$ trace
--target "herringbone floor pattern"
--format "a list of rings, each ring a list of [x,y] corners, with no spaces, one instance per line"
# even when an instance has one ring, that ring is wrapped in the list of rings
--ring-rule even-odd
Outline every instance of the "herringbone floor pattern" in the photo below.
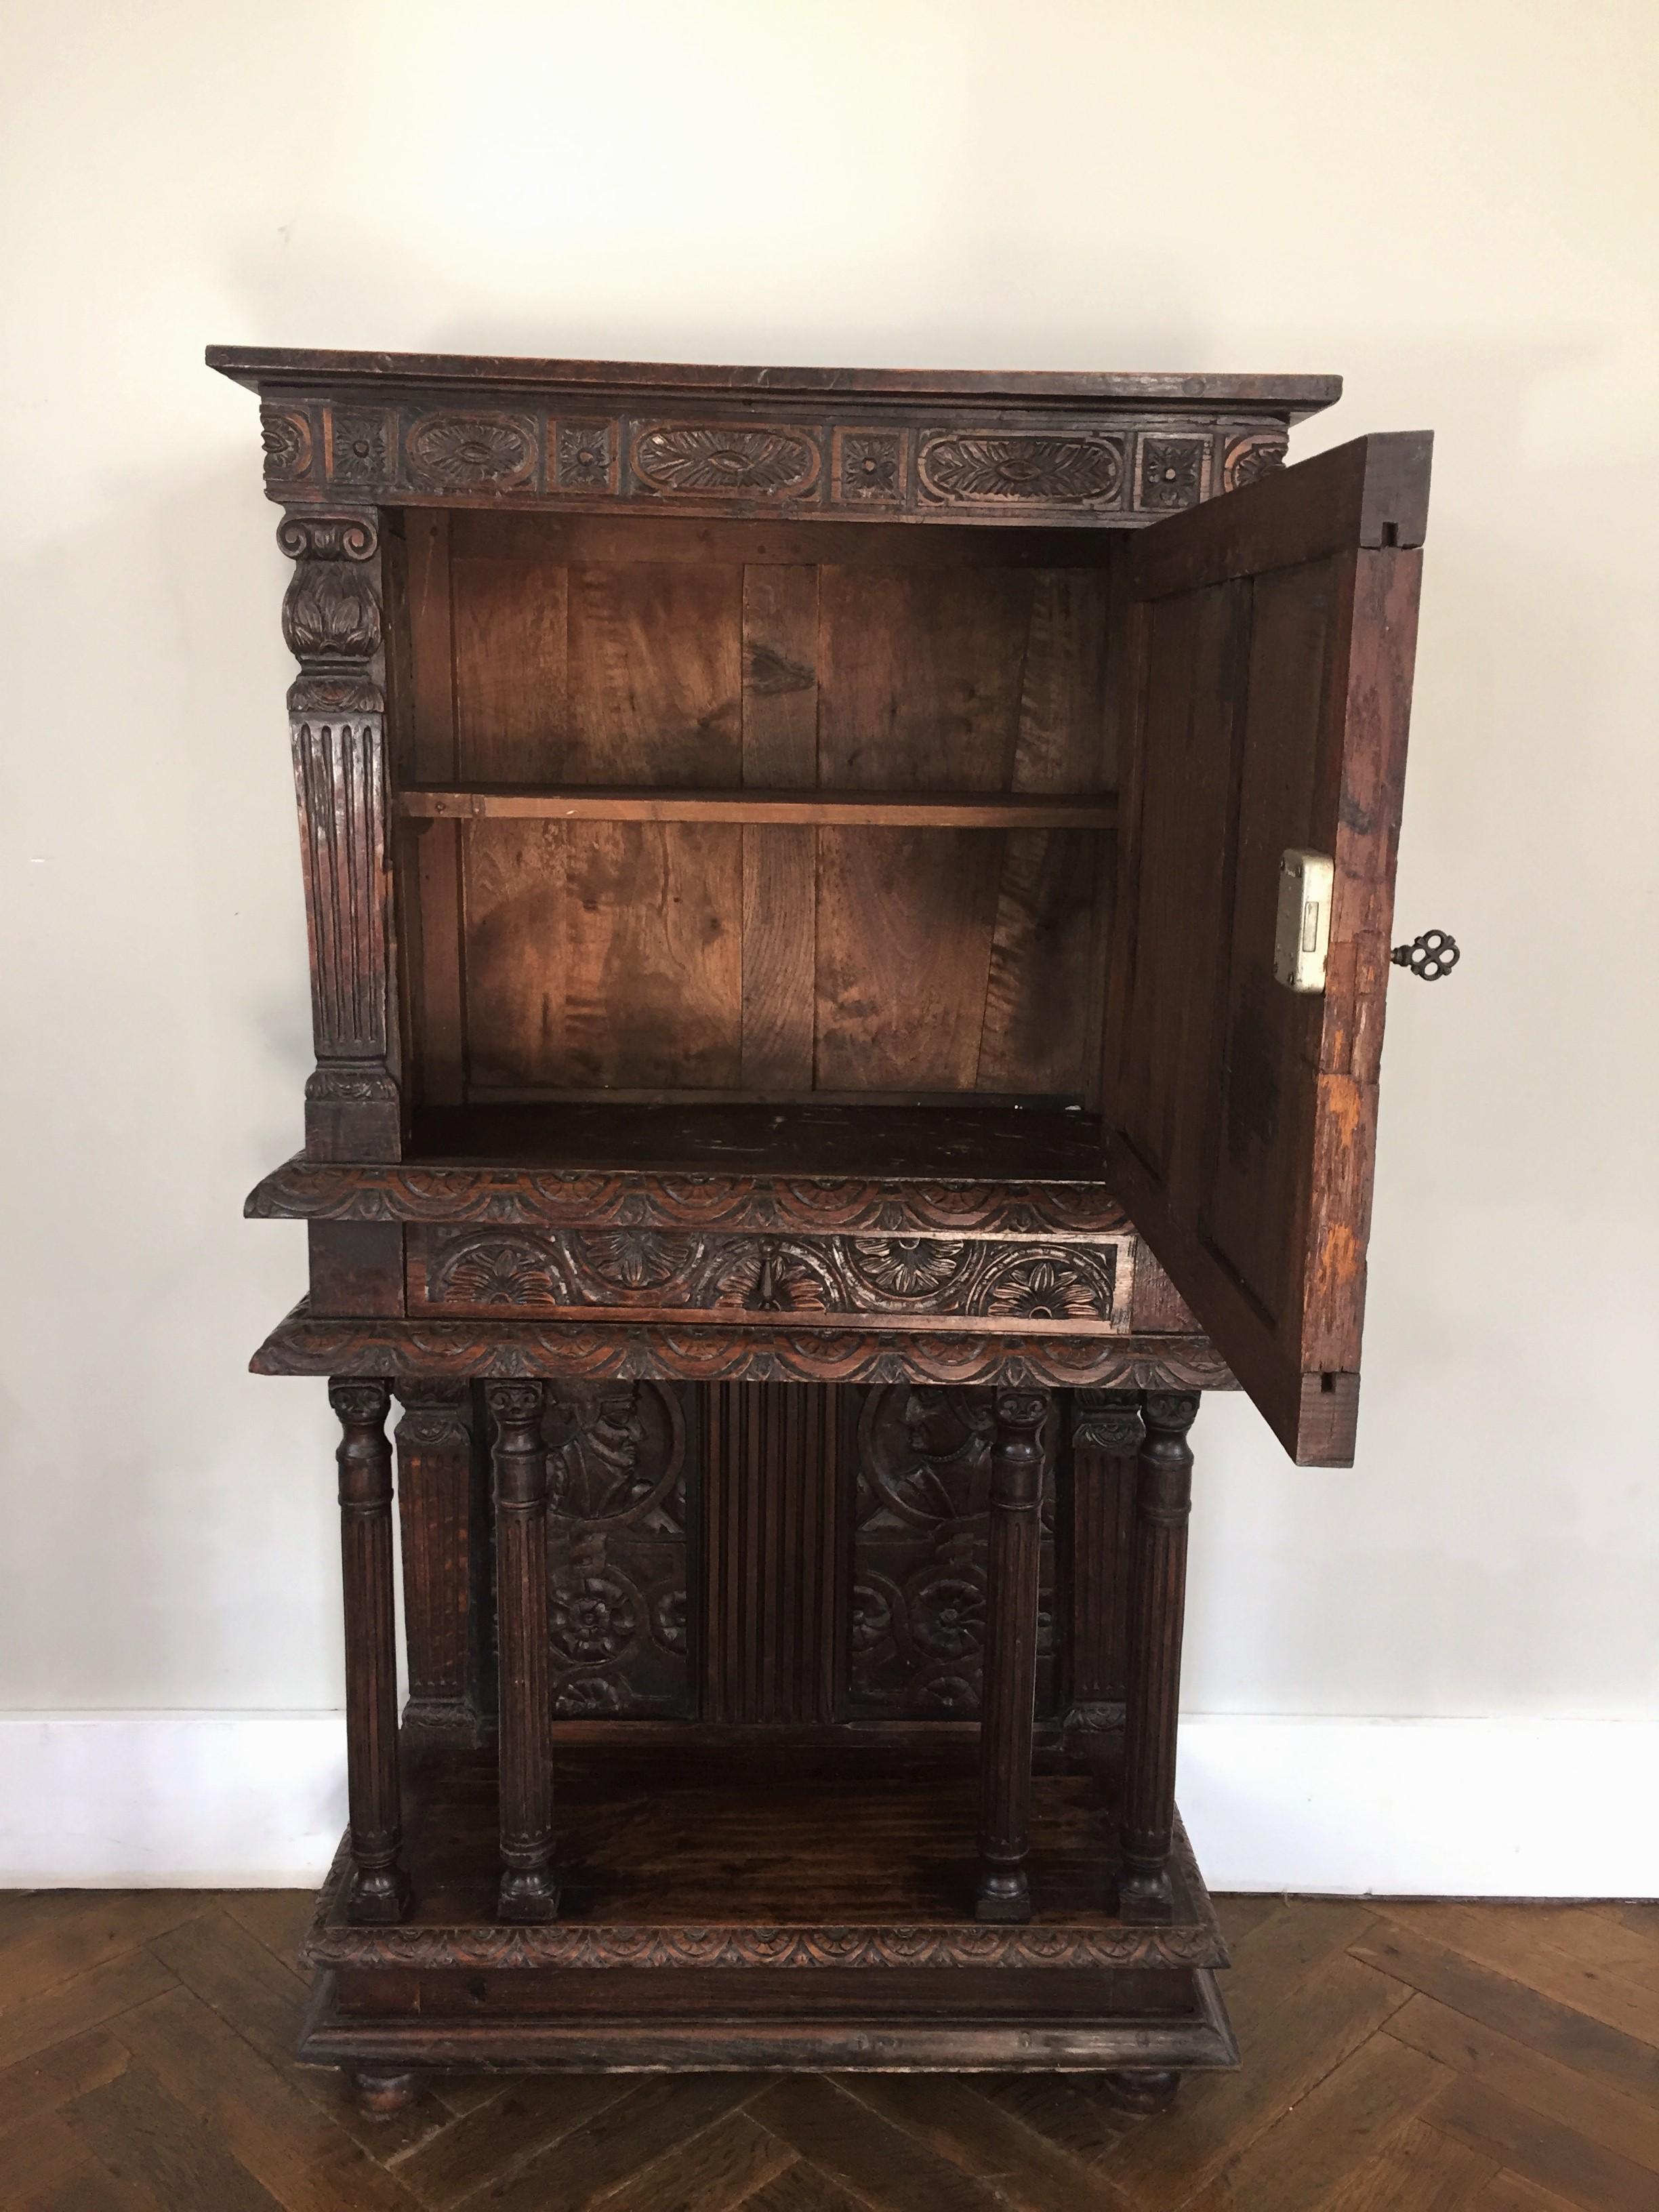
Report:
[[[614,2212],[1659,2212],[1659,1905],[1574,1907],[1221,1900],[1237,1961],[1225,1985],[1247,2062],[1238,2075],[1188,2079],[1174,2112],[1146,2120],[1115,2114],[1082,2076],[599,2077],[451,2081],[415,2111],[380,2124],[356,2115],[332,2077],[291,2061],[303,1984],[290,1962],[310,1902],[295,1893],[146,1893],[0,1896],[0,2205],[44,2212],[555,2212],[601,2205]]]

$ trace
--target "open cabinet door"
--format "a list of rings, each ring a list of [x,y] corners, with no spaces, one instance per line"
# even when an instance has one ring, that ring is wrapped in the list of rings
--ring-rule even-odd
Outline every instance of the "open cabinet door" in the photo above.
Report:
[[[1353,1453],[1380,1055],[1431,441],[1426,433],[1364,438],[1150,527],[1126,549],[1126,650],[1119,658],[1122,847],[1105,1033],[1103,1104],[1109,1178],[1139,1231],[1254,1401],[1298,1464],[1350,1465]],[[1311,852],[1334,862],[1323,989],[1293,989],[1274,977],[1284,856]]]

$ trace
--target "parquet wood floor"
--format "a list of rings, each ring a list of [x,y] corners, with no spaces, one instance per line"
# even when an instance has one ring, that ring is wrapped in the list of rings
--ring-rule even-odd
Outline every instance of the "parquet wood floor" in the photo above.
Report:
[[[418,2108],[380,2124],[357,2114],[332,2076],[291,2059],[304,1984],[290,1961],[311,1905],[300,1893],[0,1893],[0,2204],[9,2212],[1659,2212],[1659,1905],[1530,1905],[1222,1899],[1237,1964],[1224,1983],[1246,2059],[1239,2075],[1188,2078],[1171,2114],[1136,2119],[1111,2110],[1088,2076],[632,2076],[447,2081]]]

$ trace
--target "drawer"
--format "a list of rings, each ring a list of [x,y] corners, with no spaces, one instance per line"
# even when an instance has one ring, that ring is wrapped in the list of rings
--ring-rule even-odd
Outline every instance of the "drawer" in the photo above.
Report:
[[[504,1318],[512,1312],[623,1321],[704,1318],[711,1322],[832,1326],[879,1318],[884,1329],[959,1328],[1069,1335],[1127,1333],[1130,1327],[1137,1240],[1127,1234],[1081,1241],[863,1236],[703,1235],[632,1229],[579,1231],[410,1224],[405,1239],[409,1315]]]

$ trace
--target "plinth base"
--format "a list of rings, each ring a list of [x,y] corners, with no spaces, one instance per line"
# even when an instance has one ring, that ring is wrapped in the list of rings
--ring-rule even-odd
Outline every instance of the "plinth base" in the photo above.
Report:
[[[1104,2069],[1144,2075],[1235,2066],[1238,2055],[1214,1979],[1227,1954],[1183,1835],[1177,1844],[1175,1918],[1158,1928],[1127,1925],[1103,1906],[1115,1880],[1098,1779],[1090,1774],[1041,1774],[1035,1782],[1030,1920],[1003,1927],[975,1921],[976,1775],[973,1744],[715,1747],[675,1733],[648,1742],[560,1744],[558,1771],[560,1919],[546,1926],[505,1927],[493,1918],[495,1777],[488,1753],[427,1752],[412,1761],[405,1796],[413,1909],[402,1926],[369,1929],[345,1920],[343,1859],[331,1875],[304,1954],[317,1973],[300,2057],[366,2073],[418,2070]]]

